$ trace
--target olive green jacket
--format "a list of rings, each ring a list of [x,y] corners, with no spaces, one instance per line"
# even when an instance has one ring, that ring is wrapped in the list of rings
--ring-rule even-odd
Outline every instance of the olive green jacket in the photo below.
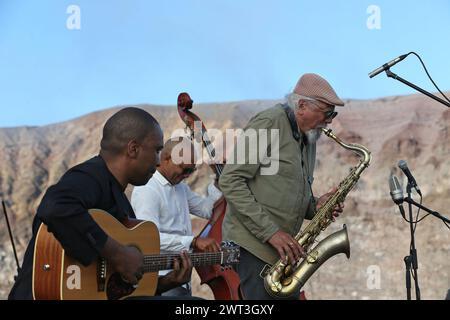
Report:
[[[270,264],[275,263],[279,258],[277,251],[267,242],[276,231],[281,230],[292,235],[298,234],[304,219],[312,219],[315,211],[314,204],[308,177],[312,184],[316,150],[316,144],[309,144],[305,146],[302,142],[304,137],[302,133],[299,143],[294,138],[290,124],[283,107],[279,104],[259,113],[250,120],[244,130],[245,133],[261,129],[279,129],[279,155],[274,152],[277,142],[266,139],[270,142],[266,148],[260,142],[264,137],[258,133],[257,137],[258,143],[251,143],[247,139],[245,151],[240,152],[245,155],[245,161],[237,162],[239,141],[234,150],[234,156],[229,157],[219,181],[220,187],[227,201],[227,212],[222,225],[223,239],[232,240],[262,260]],[[278,162],[278,172],[274,174],[262,174],[269,166],[273,167]],[[252,161],[252,157],[256,157],[258,161]],[[256,148],[258,144],[263,148]],[[272,161],[269,165],[268,158]]]

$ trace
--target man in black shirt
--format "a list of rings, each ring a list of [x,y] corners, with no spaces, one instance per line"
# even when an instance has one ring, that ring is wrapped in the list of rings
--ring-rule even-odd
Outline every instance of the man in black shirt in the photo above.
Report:
[[[143,256],[136,247],[122,245],[104,232],[88,213],[88,209],[95,208],[105,210],[119,220],[126,216],[135,218],[135,214],[124,192],[128,184],[136,185],[145,185],[152,176],[159,162],[160,151],[163,147],[163,133],[157,121],[146,111],[136,108],[124,108],[108,119],[103,129],[100,154],[93,158],[68,170],[62,177],[59,182],[48,189],[39,206],[33,222],[33,234],[25,254],[21,271],[9,295],[9,299],[32,299],[32,273],[34,249],[36,234],[41,223],[45,224],[69,255],[86,266],[96,261],[99,256],[103,257],[126,282],[136,285],[143,275]],[[180,261],[175,262],[174,271],[159,279],[157,293],[163,292],[187,282],[190,278],[192,264],[186,252],[182,252]]]

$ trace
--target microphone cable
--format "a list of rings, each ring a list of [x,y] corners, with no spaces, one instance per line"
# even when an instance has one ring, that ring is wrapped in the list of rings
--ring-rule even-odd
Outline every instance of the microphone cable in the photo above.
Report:
[[[419,206],[416,215],[415,221],[412,221],[413,225],[414,224],[413,232],[415,235],[417,224],[426,218],[431,214],[429,212],[419,219],[418,220],[421,208]],[[450,230],[450,226],[446,221],[442,220],[441,220],[448,229]],[[421,195],[420,197],[420,204],[421,206],[423,202],[423,198]],[[403,218],[404,220],[409,223],[410,221],[404,217]]]
[[[450,100],[447,97],[438,87],[430,75],[424,63],[421,58],[417,53],[413,52],[409,52],[408,55],[411,54],[413,54],[418,58],[422,65],[428,77],[435,87],[450,104]]]

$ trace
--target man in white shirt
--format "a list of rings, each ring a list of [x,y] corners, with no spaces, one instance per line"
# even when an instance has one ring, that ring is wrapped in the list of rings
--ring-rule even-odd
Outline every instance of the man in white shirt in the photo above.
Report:
[[[166,141],[161,154],[160,164],[155,173],[146,185],[135,187],[132,192],[131,203],[137,218],[154,222],[159,229],[161,252],[179,252],[192,249],[197,251],[212,252],[220,252],[220,245],[212,238],[198,238],[193,236],[191,223],[190,214],[206,219],[210,218],[215,202],[223,195],[213,182],[208,187],[208,196],[203,197],[192,191],[187,184],[181,182],[186,178],[190,176],[195,170],[194,148],[192,142],[187,138],[180,137]],[[191,296],[190,282],[184,285],[165,292],[163,296]],[[162,276],[170,271],[159,271]]]

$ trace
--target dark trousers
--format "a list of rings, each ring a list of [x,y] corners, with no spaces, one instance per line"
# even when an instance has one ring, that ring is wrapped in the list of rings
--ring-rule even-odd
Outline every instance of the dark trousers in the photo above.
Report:
[[[241,247],[240,250],[240,261],[236,268],[240,278],[240,287],[245,299],[250,300],[276,300],[268,294],[264,286],[264,279],[259,275],[267,263],[261,260],[246,250]],[[299,296],[299,292],[292,295],[292,300],[298,300]]]

